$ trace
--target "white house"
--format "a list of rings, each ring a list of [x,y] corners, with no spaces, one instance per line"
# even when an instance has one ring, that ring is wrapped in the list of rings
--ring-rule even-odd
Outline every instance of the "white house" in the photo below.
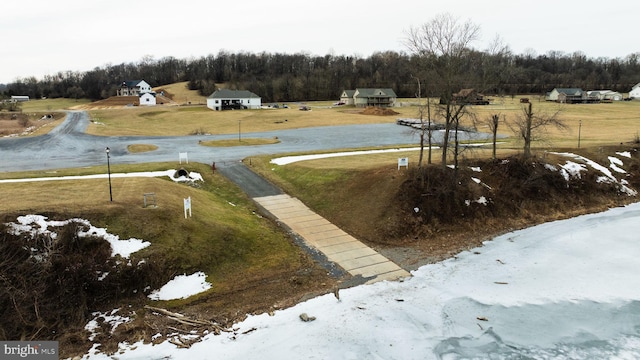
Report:
[[[640,82],[632,87],[632,89],[629,93],[629,97],[631,98],[640,99]]]
[[[123,81],[120,87],[117,91],[117,96],[138,96],[143,93],[152,92],[151,86],[143,80],[126,80],[128,81]]]
[[[342,102],[346,105],[353,105],[355,104],[354,93],[355,95],[355,90],[344,90],[341,95],[340,98],[340,102]]]
[[[207,99],[207,107],[213,110],[219,111],[221,110],[244,109],[261,109],[261,97],[247,90],[236,90],[220,89],[211,94]]]
[[[602,101],[619,101],[623,100],[623,97],[621,93],[610,90],[593,90],[591,91],[587,91],[588,97],[593,98],[595,98]]]
[[[156,104],[156,93],[154,92],[144,92],[146,93],[141,93],[139,96],[139,105],[142,106],[155,106]]]
[[[573,103],[582,101],[587,99],[587,94],[582,89],[578,88],[554,88],[551,92],[547,93],[546,100],[549,101],[554,101],[564,103]]]

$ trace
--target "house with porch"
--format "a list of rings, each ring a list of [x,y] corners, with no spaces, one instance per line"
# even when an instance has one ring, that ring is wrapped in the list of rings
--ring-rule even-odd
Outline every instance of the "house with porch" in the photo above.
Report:
[[[211,94],[207,99],[207,107],[215,111],[239,109],[261,109],[261,97],[254,93],[246,90],[236,90],[220,89]]]
[[[554,88],[551,92],[547,93],[546,97],[546,101],[553,101],[561,103],[578,103],[587,102],[588,96],[586,92],[579,88]]]
[[[397,101],[397,96],[393,90],[389,88],[357,88],[354,90],[344,90],[340,97],[340,101],[345,103],[345,105],[353,105],[357,107],[366,107],[370,106],[379,107],[393,107]]]
[[[117,96],[138,96],[143,93],[152,92],[151,86],[143,80],[127,80],[122,82],[120,87],[117,91]]]

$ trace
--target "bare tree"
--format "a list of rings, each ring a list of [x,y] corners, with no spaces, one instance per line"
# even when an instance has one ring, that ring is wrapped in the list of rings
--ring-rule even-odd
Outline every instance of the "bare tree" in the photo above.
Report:
[[[480,92],[492,91],[500,93],[504,91],[504,85],[508,84],[513,72],[513,67],[508,60],[512,58],[512,53],[510,48],[498,34],[491,41],[486,49],[482,54],[482,58],[480,80]]]
[[[452,95],[461,82],[457,77],[461,72],[465,57],[469,50],[470,44],[479,37],[479,26],[474,24],[469,21],[461,22],[455,17],[447,12],[436,16],[428,22],[418,27],[412,27],[407,31],[406,45],[414,54],[420,57],[427,67],[431,69],[441,83],[443,91],[440,106],[444,108],[442,112],[445,125],[442,150],[442,165],[446,166],[447,155],[450,131],[459,123],[461,113],[464,105],[454,103]]]
[[[533,111],[532,103],[529,103],[522,107],[522,113],[509,125],[512,130],[520,136],[524,143],[523,151],[523,155],[526,159],[531,157],[531,145],[532,141],[541,140],[540,134],[545,131],[548,127],[552,126],[561,129],[567,129],[567,127],[559,117],[560,109],[551,115],[535,113]]]
[[[420,169],[423,163],[425,142],[425,135],[427,139],[427,146],[428,150],[427,161],[428,165],[432,163],[432,131],[433,133],[431,106],[430,99],[427,95],[425,106],[422,102],[422,92],[420,79],[415,76],[418,86],[418,91],[416,95],[418,100],[418,110],[420,125],[419,133],[420,139],[420,148],[418,166]]]
[[[493,114],[492,114],[484,120],[492,134],[492,159],[496,160],[497,135],[498,129],[500,122],[500,115],[499,113],[495,113]]]

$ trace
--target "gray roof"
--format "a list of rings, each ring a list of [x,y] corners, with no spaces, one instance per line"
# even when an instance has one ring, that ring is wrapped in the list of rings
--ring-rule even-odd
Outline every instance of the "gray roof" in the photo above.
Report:
[[[571,96],[577,96],[582,94],[583,92],[583,90],[579,88],[555,88],[555,89],[558,93],[562,93]]]
[[[133,88],[138,86],[143,80],[125,80],[127,81],[123,81],[122,85],[123,87],[125,86],[129,88]]]
[[[389,88],[357,88],[356,90],[358,93],[357,97],[368,97],[366,98],[375,97],[397,97],[397,96],[393,90]],[[381,95],[377,94],[381,92]]]
[[[241,99],[252,98],[259,98],[261,97],[252,92],[245,90],[236,90],[220,89],[211,94],[208,98],[227,99],[236,99],[243,98]]]

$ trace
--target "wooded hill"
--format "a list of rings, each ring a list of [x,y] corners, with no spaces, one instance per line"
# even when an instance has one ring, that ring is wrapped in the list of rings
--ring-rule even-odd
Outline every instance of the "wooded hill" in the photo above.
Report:
[[[422,96],[439,96],[443,89],[430,71],[422,65],[426,62],[418,56],[390,51],[375,53],[368,57],[337,55],[318,56],[302,53],[292,54],[270,53],[230,53],[222,51],[216,55],[187,59],[145,57],[138,62],[107,65],[85,72],[59,72],[39,80],[34,77],[19,79],[0,90],[0,98],[15,95],[27,95],[33,98],[86,98],[97,100],[112,97],[123,80],[142,79],[155,87],[187,80],[191,90],[198,90],[206,97],[216,90],[217,84],[226,84],[227,88],[248,90],[260,95],[264,102],[275,102],[338,99],[342,90],[366,87],[393,88],[399,97],[415,97],[418,91],[417,78],[422,82]],[[464,55],[465,73],[458,74],[459,88],[472,88],[489,95],[544,94],[556,87],[578,87],[586,90],[609,89],[625,93],[640,81],[640,53],[631,54],[623,58],[589,58],[582,52],[568,53],[552,51],[542,55],[528,54],[513,54],[509,51],[486,52],[469,49]]]

